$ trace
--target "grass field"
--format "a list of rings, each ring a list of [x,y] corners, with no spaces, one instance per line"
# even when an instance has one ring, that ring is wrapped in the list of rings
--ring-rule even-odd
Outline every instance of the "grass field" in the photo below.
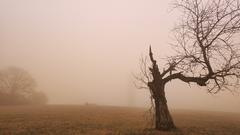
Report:
[[[0,107],[0,135],[123,135],[174,135],[240,135],[240,114],[234,113],[212,112],[181,110],[172,110],[173,117],[178,128],[176,131],[166,132],[159,132],[149,129],[149,123],[146,117],[146,110],[139,108],[116,107],[104,106],[91,106],[57,105],[50,105],[46,106],[4,106]]]

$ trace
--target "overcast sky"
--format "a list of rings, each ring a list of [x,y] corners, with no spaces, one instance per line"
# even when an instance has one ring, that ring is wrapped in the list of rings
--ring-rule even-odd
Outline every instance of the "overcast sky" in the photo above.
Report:
[[[0,68],[4,68],[10,66],[15,66],[23,68],[30,72],[34,77],[38,83],[38,90],[44,91],[48,95],[51,104],[82,104],[86,102],[99,104],[129,106],[147,106],[149,94],[147,90],[137,90],[133,85],[132,80],[132,74],[138,71],[139,61],[140,55],[147,55],[148,47],[151,43],[155,55],[158,59],[159,65],[165,62],[158,58],[171,55],[171,30],[179,18],[178,12],[172,11],[171,4],[172,0],[159,1],[161,0],[20,0],[0,0]],[[170,108],[179,108],[212,110],[231,111],[240,111],[240,96],[237,94],[233,95],[228,92],[224,92],[217,95],[209,95],[204,88],[186,84],[179,81],[172,81],[166,88],[167,97]]]

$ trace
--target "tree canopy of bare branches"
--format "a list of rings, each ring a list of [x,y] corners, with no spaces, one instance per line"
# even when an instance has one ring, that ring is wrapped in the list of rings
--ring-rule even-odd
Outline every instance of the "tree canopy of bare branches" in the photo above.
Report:
[[[216,93],[220,91],[225,89],[232,90],[239,85],[238,78],[239,80],[240,70],[240,41],[238,37],[240,36],[240,4],[239,0],[182,0],[177,2],[173,5],[183,13],[181,22],[175,27],[175,33],[176,41],[175,45],[178,55],[171,58],[178,59],[182,59],[180,63],[175,67],[179,72],[174,74],[170,77],[166,79],[166,81],[177,78],[183,81],[188,82],[195,82],[201,86],[207,86],[210,93]]]

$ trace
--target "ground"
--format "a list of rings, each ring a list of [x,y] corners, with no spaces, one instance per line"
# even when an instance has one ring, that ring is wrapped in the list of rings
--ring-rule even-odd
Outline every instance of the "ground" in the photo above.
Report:
[[[174,131],[168,132],[158,132],[148,127],[151,125],[147,116],[146,109],[140,108],[117,107],[89,105],[82,106],[78,105],[49,105],[45,106],[0,106],[0,135],[159,135],[157,134],[166,135],[240,135],[240,113],[209,112],[205,111],[175,110],[171,110],[173,117],[178,128]]]

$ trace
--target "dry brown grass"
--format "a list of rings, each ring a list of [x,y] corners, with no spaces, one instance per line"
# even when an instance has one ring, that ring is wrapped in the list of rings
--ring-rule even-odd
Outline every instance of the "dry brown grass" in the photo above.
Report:
[[[240,114],[232,113],[193,111],[176,110],[172,111],[175,122],[178,128],[176,131],[166,132],[158,132],[147,128],[146,121],[147,121],[144,116],[146,110],[139,108],[116,107],[98,106],[85,106],[63,105],[50,105],[48,106],[4,106],[0,107],[0,135],[116,135],[158,135],[156,134],[165,135],[240,135]]]

